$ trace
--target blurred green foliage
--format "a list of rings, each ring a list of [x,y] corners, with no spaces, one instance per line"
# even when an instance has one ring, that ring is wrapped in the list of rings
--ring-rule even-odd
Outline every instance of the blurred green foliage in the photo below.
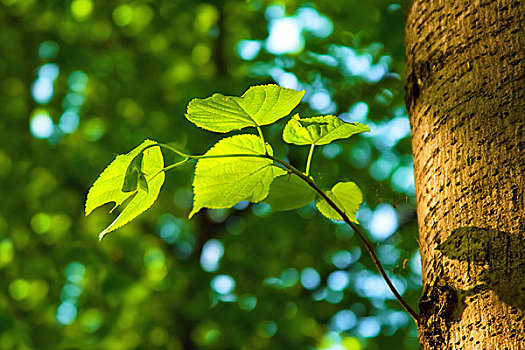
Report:
[[[191,169],[169,172],[158,202],[137,221],[117,231],[99,245],[98,234],[114,216],[101,209],[87,218],[82,215],[86,192],[102,169],[117,155],[128,151],[147,138],[171,143],[196,154],[205,152],[218,138],[189,124],[183,116],[189,100],[216,92],[238,96],[251,85],[274,82],[307,91],[298,109],[302,116],[336,114],[347,120],[370,124],[371,133],[315,151],[311,174],[326,188],[338,181],[355,181],[363,190],[365,203],[357,214],[366,232],[378,246],[378,254],[411,305],[416,305],[421,281],[416,235],[413,178],[408,121],[403,104],[403,13],[397,1],[320,0],[315,2],[219,1],[70,1],[0,0],[0,175],[2,199],[0,207],[0,349],[349,349],[418,348],[416,327],[390,294],[351,231],[318,215],[311,206],[295,212],[273,213],[266,204],[237,205],[235,209],[202,211],[190,221],[186,219],[191,203]],[[282,123],[265,130],[277,156],[286,158],[301,168],[308,150],[271,141],[281,137]]]

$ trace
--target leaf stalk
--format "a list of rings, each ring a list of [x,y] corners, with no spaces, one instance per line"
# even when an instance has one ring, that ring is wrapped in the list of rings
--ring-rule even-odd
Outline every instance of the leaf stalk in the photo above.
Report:
[[[313,152],[314,150],[315,144],[312,143],[310,147],[308,156],[306,164],[305,175],[307,175],[308,177],[309,174],[311,162],[313,156]]]

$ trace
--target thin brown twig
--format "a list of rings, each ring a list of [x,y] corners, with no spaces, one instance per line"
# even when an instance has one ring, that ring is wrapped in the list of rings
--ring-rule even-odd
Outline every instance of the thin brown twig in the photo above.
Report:
[[[390,279],[384,269],[372,246],[355,224],[353,224],[343,210],[336,205],[315,183],[313,179],[290,164],[268,154],[237,154],[215,155],[205,155],[199,156],[187,155],[169,146],[162,144],[157,144],[166,147],[186,158],[173,166],[168,167],[162,170],[167,170],[186,162],[191,159],[197,160],[200,159],[221,158],[240,157],[246,157],[267,158],[279,164],[298,176],[312,188],[339,214],[345,223],[351,227],[358,236],[365,246],[375,265],[391,291],[403,307],[412,317],[417,325],[419,318],[418,314],[412,309],[398,292]],[[144,148],[152,147],[153,145]]]
[[[343,221],[353,229],[364,244],[374,263],[383,278],[394,295],[404,308],[412,317],[417,324],[419,317],[417,313],[410,307],[398,292],[390,279],[386,273],[382,265],[373,248],[369,242],[356,226],[356,225],[352,223],[346,214],[321,190],[309,176],[307,176],[297,169],[289,164],[269,155],[266,157],[280,164],[297,175],[309,185],[342,217]]]

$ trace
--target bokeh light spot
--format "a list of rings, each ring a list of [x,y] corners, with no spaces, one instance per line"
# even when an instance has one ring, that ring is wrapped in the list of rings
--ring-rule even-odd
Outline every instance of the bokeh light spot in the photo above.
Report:
[[[12,298],[16,300],[20,300],[24,299],[28,296],[29,292],[29,284],[26,280],[22,279],[17,279],[10,283],[9,288],[9,292]]]
[[[195,45],[193,49],[191,54],[192,60],[196,65],[202,65],[206,64],[210,60],[212,53],[212,52],[209,46],[202,44],[197,44],[199,45]]]
[[[371,338],[377,336],[379,333],[381,329],[381,325],[379,321],[378,321],[376,317],[363,317],[365,318],[360,318],[358,324],[357,328],[357,332],[363,337],[367,338]]]
[[[102,119],[97,117],[98,118],[93,118],[82,124],[85,126],[83,127],[84,137],[89,141],[93,142],[97,141],[105,134],[106,128],[106,124]]]
[[[265,15],[266,19],[270,21],[270,20],[277,19],[281,18],[285,16],[285,9],[284,5],[280,4],[272,4],[267,7],[265,11]]]
[[[76,317],[77,311],[76,307],[74,303],[70,301],[65,301],[59,305],[57,309],[56,316],[57,321],[61,324],[64,325],[68,325],[72,323]]]
[[[82,288],[74,284],[68,283],[63,286],[63,287],[61,291],[61,300],[77,299],[81,294],[82,292]]]
[[[371,219],[369,225],[369,230],[373,238],[377,241],[381,241],[389,237],[397,230],[398,224],[398,216],[395,210],[391,205],[386,203],[381,203],[383,204],[378,205],[374,211]]]
[[[39,58],[44,59],[51,59],[56,57],[58,53],[59,47],[59,46],[56,42],[47,40],[41,43],[38,50],[38,54]]]
[[[332,264],[338,268],[341,269],[347,268],[352,262],[353,261],[351,252],[345,251],[340,251],[336,252],[332,255],[331,260]]]
[[[158,221],[158,233],[161,238],[166,242],[170,244],[175,243],[178,239],[181,233],[183,222],[179,219],[176,218],[170,214],[163,214]]]
[[[147,268],[151,270],[159,270],[164,268],[165,262],[165,258],[164,254],[161,249],[155,248],[150,248],[145,252],[144,257],[144,263]]]
[[[333,159],[339,155],[342,151],[343,150],[341,145],[334,143],[327,145],[323,147],[322,151],[323,155],[326,159]]]
[[[310,267],[306,267],[301,273],[301,283],[305,289],[311,290],[316,289],[319,285],[321,281],[321,278],[318,272],[314,269]]]
[[[346,337],[342,339],[341,344],[344,348],[346,350],[361,350],[362,348],[362,346],[358,338],[354,337]]]
[[[81,93],[85,92],[86,86],[88,82],[88,78],[87,74],[82,71],[73,71],[68,78],[68,82],[69,88],[75,92],[80,93]]]
[[[295,53],[301,51],[305,45],[304,39],[301,34],[301,27],[298,21],[294,18],[288,18],[281,18],[273,20],[269,23],[269,35],[265,43],[265,47],[268,52],[276,55],[290,53]]]
[[[319,38],[325,38],[329,36],[333,30],[333,26],[332,22],[328,17],[321,15],[318,11],[311,7],[303,7],[298,9],[297,14],[298,19],[302,25],[304,30]]]
[[[256,58],[259,53],[262,46],[262,42],[255,40],[242,40],[237,43],[236,47],[236,51],[239,57],[243,59],[244,60],[252,60]]]
[[[360,101],[361,102],[357,102],[351,106],[348,112],[344,113],[339,117],[346,122],[364,122],[368,116],[369,108],[367,103]]]
[[[352,148],[350,152],[350,156],[351,164],[357,168],[363,168],[367,166],[370,162],[372,154],[371,147],[366,143],[360,143]]]
[[[52,63],[48,63],[41,66],[38,71],[38,77],[44,79],[51,81],[49,82],[54,82],[57,78],[59,74],[59,68],[56,64]]]
[[[392,170],[395,166],[389,159],[385,159],[385,157],[380,157],[380,158],[373,162],[370,167],[369,171],[372,178],[378,181],[386,180],[389,177]]]
[[[399,167],[393,174],[391,180],[393,189],[399,192],[405,193],[409,195],[415,195],[415,186],[414,173],[413,166],[407,166],[403,167]]]
[[[265,203],[256,203],[251,207],[252,211],[256,216],[261,217],[267,216],[271,211],[271,206]]]
[[[357,322],[357,318],[354,312],[350,310],[341,310],[334,315],[331,321],[332,328],[338,332],[345,331],[351,329],[355,326]]]
[[[52,81],[46,78],[37,78],[31,86],[31,93],[33,98],[36,102],[40,104],[44,104],[50,101],[53,96],[54,91],[53,90],[53,86]]]
[[[92,13],[93,9],[93,2],[90,0],[74,0],[71,4],[71,12],[74,18],[80,21],[87,20],[85,19],[89,18]]]
[[[122,4],[115,9],[112,14],[114,22],[119,26],[123,27],[131,23],[131,22],[133,18],[133,9],[130,5]]]
[[[269,72],[272,77],[280,86],[297,90],[301,90],[302,87],[296,76],[293,73],[287,72],[280,68],[274,67]]]
[[[314,109],[318,111],[323,111],[327,109],[330,105],[331,103],[331,99],[330,94],[326,91],[322,90],[316,92],[310,96],[309,100],[310,106]]]
[[[250,311],[254,310],[257,304],[257,297],[254,296],[249,294],[246,294],[240,297],[238,302],[241,309],[246,311]]]
[[[103,320],[103,316],[102,312],[97,309],[91,309],[82,313],[80,320],[81,326],[84,331],[90,333],[94,333],[99,329],[102,324]]]
[[[211,281],[211,288],[216,292],[223,295],[230,294],[234,290],[236,285],[235,281],[231,276],[227,275],[219,275],[214,277]]]
[[[73,283],[81,283],[83,280],[85,272],[85,268],[84,265],[78,262],[72,262],[66,267],[65,271],[65,275],[67,280]]]
[[[265,338],[269,338],[273,337],[276,333],[278,328],[276,323],[272,321],[264,321],[259,324],[257,328],[257,333],[261,336]]]
[[[0,268],[6,265],[7,265],[13,260],[14,256],[14,251],[13,242],[9,239],[4,239],[0,241]]]
[[[419,251],[417,251],[411,259],[410,262],[410,264],[412,271],[413,272],[418,275],[421,276],[422,273],[421,256]]]
[[[31,219],[30,223],[32,228],[35,233],[39,234],[43,234],[47,232],[51,227],[51,217],[50,215],[46,213],[41,212],[36,214],[35,214]]]
[[[328,276],[327,280],[327,284],[330,289],[334,291],[341,291],[345,288],[346,288],[349,282],[349,278],[347,273],[344,271],[334,271]]]
[[[205,212],[211,221],[217,223],[221,223],[225,221],[228,218],[229,214],[229,210],[227,209],[209,209]]]
[[[66,110],[60,117],[58,126],[62,131],[63,132],[67,134],[71,134],[75,132],[77,129],[79,125],[79,117],[77,113],[75,111],[71,110]]]
[[[208,272],[213,272],[217,270],[219,266],[220,259],[221,259],[224,253],[224,246],[219,240],[215,239],[209,239],[203,246],[201,255],[200,260],[201,265],[204,270]]]

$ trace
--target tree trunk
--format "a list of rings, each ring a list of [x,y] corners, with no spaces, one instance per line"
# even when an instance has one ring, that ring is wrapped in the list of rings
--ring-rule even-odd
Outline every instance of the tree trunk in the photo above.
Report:
[[[407,91],[406,101],[411,121],[421,256],[423,271],[423,293],[420,305],[419,335],[424,349],[523,349],[525,345],[525,203],[524,187],[525,167],[525,53],[524,8],[522,2],[509,0],[443,1],[414,0],[408,4],[406,25]]]

